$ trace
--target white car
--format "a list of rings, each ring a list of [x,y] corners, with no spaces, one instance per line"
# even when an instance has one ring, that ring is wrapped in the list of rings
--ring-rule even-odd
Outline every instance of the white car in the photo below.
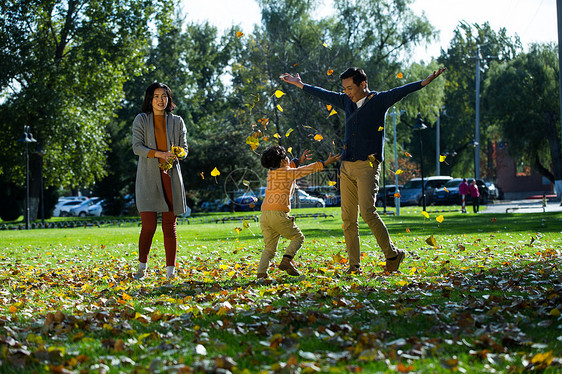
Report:
[[[103,211],[103,204],[105,200],[100,200],[87,208],[86,215],[89,216],[94,216],[98,217],[102,215]]]
[[[101,199],[96,197],[80,202],[80,204],[76,205],[69,210],[69,215],[77,217],[77,216],[84,217],[88,216],[88,209],[96,204],[101,201]]]
[[[301,189],[297,189],[291,200],[291,204],[293,208],[317,207],[325,208],[325,201],[321,198],[315,197],[310,195]],[[298,198],[297,196],[298,193]]]
[[[56,217],[65,217],[70,215],[69,210],[70,212],[70,209],[82,203],[82,201],[80,200],[62,200],[62,201],[56,204],[53,212],[53,216]]]

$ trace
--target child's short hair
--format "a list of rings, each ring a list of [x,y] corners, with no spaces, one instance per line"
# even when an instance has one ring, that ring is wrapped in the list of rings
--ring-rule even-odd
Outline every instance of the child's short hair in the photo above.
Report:
[[[276,145],[268,148],[264,151],[261,157],[261,162],[262,166],[268,169],[278,168],[281,166],[281,162],[287,157],[287,153],[284,147]]]

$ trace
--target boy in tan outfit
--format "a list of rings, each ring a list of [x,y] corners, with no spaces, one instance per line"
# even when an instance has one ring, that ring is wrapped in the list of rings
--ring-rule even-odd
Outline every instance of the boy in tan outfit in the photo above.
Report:
[[[300,162],[310,160],[310,151],[305,150],[300,159],[290,160],[284,147],[280,146],[272,146],[265,150],[261,158],[261,165],[269,169],[264,201],[262,202],[260,223],[265,244],[257,271],[257,278],[266,278],[269,262],[274,258],[280,237],[283,236],[291,241],[278,268],[285,271],[290,275],[295,276],[300,275],[292,260],[304,241],[304,236],[294,221],[294,217],[290,216],[290,201],[296,187],[296,180],[323,169],[327,165],[334,163],[340,159],[341,155],[330,155],[326,161],[320,161],[304,166],[299,166]]]

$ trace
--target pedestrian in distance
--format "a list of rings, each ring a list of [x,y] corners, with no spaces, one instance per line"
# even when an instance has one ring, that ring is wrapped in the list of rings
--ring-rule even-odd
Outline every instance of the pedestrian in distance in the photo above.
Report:
[[[186,129],[183,119],[171,113],[175,107],[171,89],[163,83],[153,83],[146,90],[141,113],[137,115],[133,123],[133,153],[138,156],[138,161],[135,188],[135,197],[137,209],[140,213],[142,226],[139,238],[139,258],[138,271],[133,278],[140,279],[146,275],[148,258],[157,224],[157,217],[160,212],[162,218],[162,227],[166,260],[166,276],[170,279],[175,278],[175,273],[177,249],[177,234],[176,230],[177,216],[186,212],[186,197],[181,170],[178,161],[187,157]]]
[[[286,249],[278,268],[293,276],[299,276],[300,272],[296,268],[293,258],[302,246],[305,238],[301,231],[295,223],[295,218],[289,215],[291,208],[290,202],[296,187],[296,180],[321,170],[340,159],[341,155],[329,155],[325,161],[319,161],[305,166],[300,165],[312,158],[309,150],[305,150],[299,159],[290,160],[284,147],[276,145],[268,148],[262,153],[261,160],[262,166],[268,169],[267,184],[265,191],[265,196],[261,208],[260,224],[265,245],[263,249],[257,271],[257,279],[268,277],[267,271],[270,261],[275,257],[280,237],[284,237],[291,241]]]
[[[475,180],[472,180],[472,181],[469,187],[470,195],[472,199],[473,205],[473,209],[474,213],[478,213],[479,209],[479,198],[480,194]]]
[[[386,259],[385,271],[390,273],[397,271],[405,256],[405,252],[395,246],[384,223],[376,211],[375,203],[382,163],[384,159],[384,119],[386,111],[397,102],[406,96],[426,86],[444,72],[445,68],[440,68],[423,80],[385,91],[379,92],[369,90],[367,76],[363,69],[349,68],[339,76],[345,93],[330,91],[304,83],[299,74],[294,75],[286,73],[279,77],[284,81],[300,88],[305,92],[345,111],[345,134],[340,171],[341,207],[344,234],[348,256],[349,268],[346,273],[353,274],[361,273],[361,259],[358,218],[358,207],[363,219],[368,225],[376,239]]]
[[[459,185],[459,194],[461,195],[462,203],[461,213],[467,213],[466,208],[466,196],[470,194],[469,187],[466,178],[463,178],[462,182]]]

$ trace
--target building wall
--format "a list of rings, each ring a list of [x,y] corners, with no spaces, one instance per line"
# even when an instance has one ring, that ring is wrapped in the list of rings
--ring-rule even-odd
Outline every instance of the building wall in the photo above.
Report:
[[[500,141],[494,144],[494,157],[496,165],[496,185],[506,194],[511,194],[532,195],[538,193],[553,193],[553,183],[543,184],[544,177],[532,169],[530,175],[517,175],[517,170],[515,161],[510,156],[508,152],[508,144]]]

